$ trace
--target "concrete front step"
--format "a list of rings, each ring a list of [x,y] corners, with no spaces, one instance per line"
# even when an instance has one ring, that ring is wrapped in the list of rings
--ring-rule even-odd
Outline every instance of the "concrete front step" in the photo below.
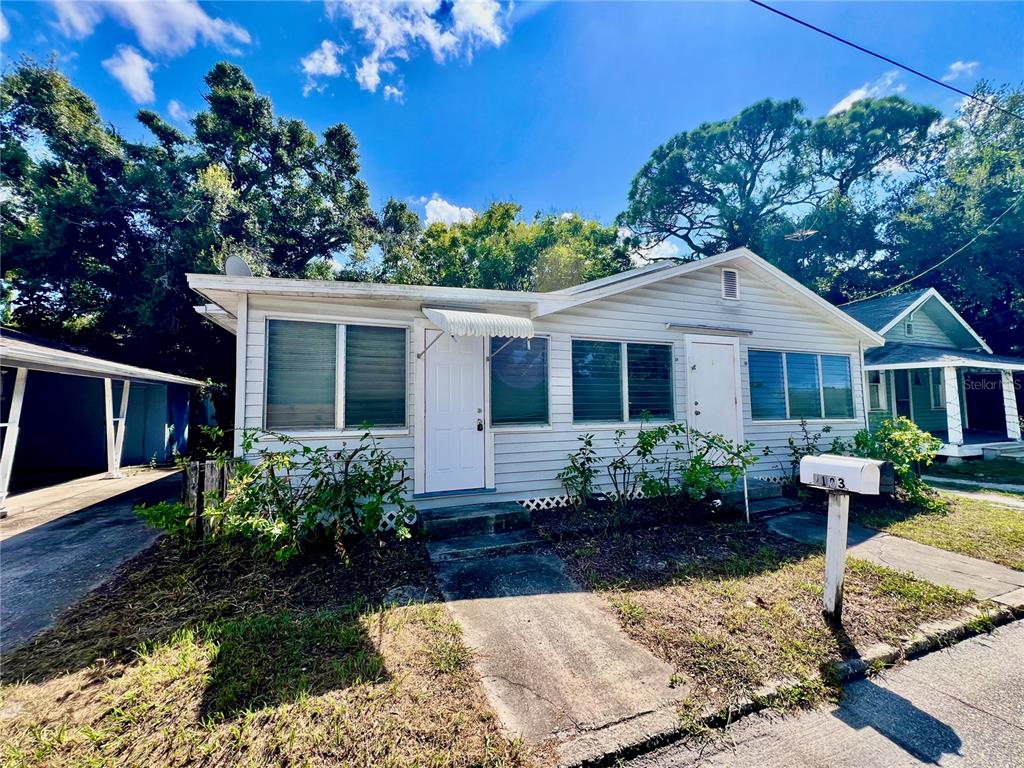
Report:
[[[514,530],[509,532],[473,535],[428,542],[426,546],[431,560],[436,563],[507,555],[525,552],[531,550],[542,543],[533,530]]]
[[[788,513],[801,507],[801,502],[792,499],[781,497],[774,498],[762,499],[750,502],[750,511],[751,519],[764,519]]]
[[[484,534],[500,533],[525,528],[530,525],[530,512],[517,502],[498,502],[428,510],[419,513],[425,533],[430,539],[435,540]]]

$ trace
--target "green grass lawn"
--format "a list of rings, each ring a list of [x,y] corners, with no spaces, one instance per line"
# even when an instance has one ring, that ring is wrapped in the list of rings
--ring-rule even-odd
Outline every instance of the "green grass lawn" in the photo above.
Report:
[[[978,480],[997,483],[1024,484],[1024,462],[1019,462],[1007,459],[998,459],[988,461],[974,460],[955,465],[937,462],[930,465],[924,470],[924,474],[963,480]]]
[[[961,495],[939,493],[944,504],[933,510],[922,510],[906,505],[892,505],[873,509],[860,505],[851,510],[851,519],[863,525],[943,549],[986,560],[1024,571],[1024,510],[993,502],[967,498]]]
[[[347,568],[332,553],[300,558],[284,567],[259,561],[225,545],[184,552],[165,540],[126,567],[120,575],[73,607],[56,625],[3,659],[3,684],[0,688],[0,764],[7,766],[286,766],[522,766],[533,760],[520,745],[503,736],[481,690],[459,628],[441,602],[385,606],[380,599],[389,588],[406,584],[428,592],[434,587],[417,544],[365,553]]]
[[[555,536],[554,546],[567,562],[569,571],[585,585],[602,593],[627,633],[674,666],[680,680],[693,685],[680,713],[686,718],[707,708],[722,709],[753,695],[766,683],[781,680],[798,681],[785,705],[811,704],[838,696],[830,671],[833,664],[881,642],[896,643],[924,622],[954,615],[975,602],[972,595],[924,582],[905,574],[853,559],[848,564],[842,626],[832,626],[822,615],[824,560],[820,550],[777,536],[762,526],[722,523],[666,525],[638,532]]]

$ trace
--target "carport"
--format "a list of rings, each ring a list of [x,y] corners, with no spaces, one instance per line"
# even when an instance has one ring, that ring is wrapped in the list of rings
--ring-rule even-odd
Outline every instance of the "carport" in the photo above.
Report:
[[[2,447],[0,451],[0,519],[7,515],[6,503],[18,440],[26,389],[31,386],[30,371],[102,380],[103,410],[84,415],[105,425],[106,478],[120,478],[130,391],[133,383],[173,384],[199,388],[204,382],[190,378],[110,361],[57,346],[16,331],[4,329],[0,333],[0,366],[3,370],[4,387],[10,386],[10,404],[5,421],[0,424],[3,429]]]

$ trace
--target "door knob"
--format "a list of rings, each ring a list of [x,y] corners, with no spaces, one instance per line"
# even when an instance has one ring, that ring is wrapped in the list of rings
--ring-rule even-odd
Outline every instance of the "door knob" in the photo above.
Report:
[[[697,416],[701,415],[701,411],[697,410],[695,410],[694,413],[695,416]]]
[[[483,421],[479,418],[476,425],[477,431],[481,431],[481,433],[484,429]]]

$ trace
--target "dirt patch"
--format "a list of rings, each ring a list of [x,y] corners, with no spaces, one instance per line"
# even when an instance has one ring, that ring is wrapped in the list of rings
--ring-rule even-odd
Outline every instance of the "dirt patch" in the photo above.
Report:
[[[520,766],[534,760],[520,745],[502,735],[482,693],[459,629],[442,603],[429,601],[437,593],[419,544],[358,551],[347,568],[331,553],[308,555],[285,566],[254,559],[237,547],[219,546],[183,551],[165,540],[122,568],[119,575],[66,613],[54,627],[3,659],[4,686],[0,691],[0,741],[11,764],[47,766],[110,764],[133,766],[239,765]],[[379,603],[386,593],[415,595],[428,601],[402,605]]]
[[[832,626],[821,614],[823,559],[821,551],[777,535],[759,525],[705,522],[660,525],[644,530],[593,535],[553,537],[553,544],[574,576],[589,587],[601,591],[627,633],[674,666],[680,678],[693,683],[693,691],[681,714],[698,712],[707,707],[723,708],[756,694],[768,681],[791,680],[795,686],[791,704],[807,704],[837,695],[830,673],[831,665],[879,642],[893,642],[927,621],[952,616],[973,601],[973,596],[857,560],[849,561],[842,626]]]

